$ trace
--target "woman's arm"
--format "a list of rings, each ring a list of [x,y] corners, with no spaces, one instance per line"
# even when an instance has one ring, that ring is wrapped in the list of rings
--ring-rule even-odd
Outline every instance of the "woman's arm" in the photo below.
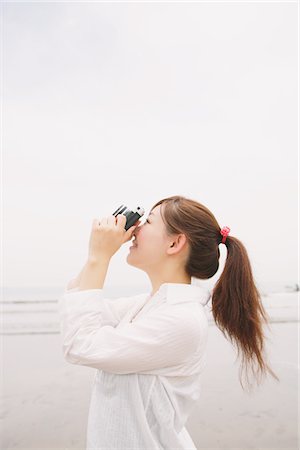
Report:
[[[130,240],[133,232],[140,222],[138,222],[126,231],[125,229],[126,219],[126,215],[120,214],[116,217],[112,215],[107,218],[102,218],[99,223],[99,219],[94,219],[90,236],[89,245],[88,260],[79,274],[76,278],[71,280],[67,286],[67,290],[79,287],[79,290],[96,289],[102,289],[103,287],[110,260],[122,244]],[[101,221],[104,224],[101,226]]]
[[[76,278],[72,279],[67,286],[67,289],[71,289],[79,287],[79,282],[80,284],[81,277],[86,267],[87,263],[83,266],[83,267],[81,271]]]
[[[96,260],[90,259],[89,258],[82,272],[81,277],[79,283],[79,290],[98,289],[102,289],[103,287],[107,272],[111,257],[104,254]]]
[[[67,290],[79,287],[79,290],[94,289],[102,289],[103,287],[110,260],[111,258],[107,256],[103,255],[102,259],[96,260],[88,259],[78,276],[70,281],[67,286]]]

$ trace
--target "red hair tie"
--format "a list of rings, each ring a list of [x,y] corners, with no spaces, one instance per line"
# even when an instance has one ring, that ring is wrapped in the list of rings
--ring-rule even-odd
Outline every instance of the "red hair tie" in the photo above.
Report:
[[[223,237],[221,243],[225,243],[227,237],[230,231],[230,228],[228,226],[224,226],[220,231],[220,232]]]

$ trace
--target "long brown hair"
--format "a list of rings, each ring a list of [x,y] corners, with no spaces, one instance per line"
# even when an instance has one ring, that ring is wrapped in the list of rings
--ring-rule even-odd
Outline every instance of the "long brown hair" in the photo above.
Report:
[[[249,258],[245,247],[239,239],[230,235],[226,239],[227,255],[225,265],[221,275],[212,290],[212,313],[216,324],[226,338],[237,348],[238,356],[242,355],[242,361],[239,374],[240,385],[245,389],[241,376],[243,369],[246,369],[247,387],[251,390],[252,386],[249,380],[248,369],[251,368],[258,385],[263,377],[269,372],[278,382],[279,379],[266,362],[264,352],[264,340],[263,325],[268,326],[268,316],[261,301],[260,293],[255,284]],[[184,233],[189,243],[189,255],[185,264],[185,270],[188,275],[200,279],[209,279],[216,273],[219,267],[220,252],[219,247],[223,237],[220,233],[221,229],[215,217],[209,209],[197,201],[178,195],[165,198],[157,202],[152,209],[161,204],[161,215],[166,227],[167,235]]]

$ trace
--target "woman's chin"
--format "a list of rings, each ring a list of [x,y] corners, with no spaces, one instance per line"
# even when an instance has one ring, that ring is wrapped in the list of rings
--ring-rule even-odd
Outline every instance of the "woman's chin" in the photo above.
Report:
[[[127,255],[127,258],[129,258],[133,255],[131,254],[134,254],[135,250],[132,248],[130,248]]]
[[[136,265],[135,263],[135,259],[130,252],[127,254],[126,261],[129,265],[135,266]]]
[[[136,247],[133,247],[129,248],[129,251],[127,255],[127,260],[134,259],[135,254],[137,250],[137,248]]]

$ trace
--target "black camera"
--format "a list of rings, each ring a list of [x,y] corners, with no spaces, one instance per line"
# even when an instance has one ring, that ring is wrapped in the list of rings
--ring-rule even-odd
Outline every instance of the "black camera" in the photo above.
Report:
[[[132,226],[143,216],[145,212],[143,208],[141,207],[136,207],[136,208],[132,210],[128,208],[124,205],[122,205],[112,214],[116,217],[119,214],[123,214],[126,216],[126,220],[125,229],[126,231]]]

